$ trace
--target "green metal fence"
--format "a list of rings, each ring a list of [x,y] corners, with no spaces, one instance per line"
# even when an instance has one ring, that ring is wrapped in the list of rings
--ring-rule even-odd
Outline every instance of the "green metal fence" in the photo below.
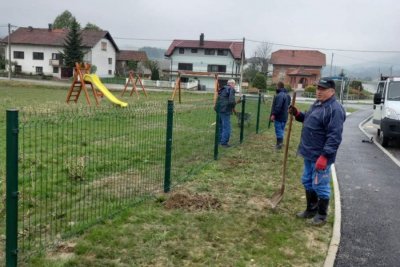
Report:
[[[217,157],[227,151],[215,147],[216,133],[216,114],[212,100],[205,99],[189,99],[180,104],[171,101],[167,103],[149,102],[123,109],[117,108],[88,108],[75,110],[24,112],[8,111],[10,116],[7,121],[7,205],[6,257],[8,266],[15,266],[18,253],[18,261],[26,262],[32,254],[57,244],[61,239],[78,232],[114,214],[120,210],[158,192],[168,192],[173,186],[186,180],[214,158],[216,148]],[[231,144],[238,145],[258,130],[266,129],[269,107],[260,97],[246,97],[236,110],[251,114],[249,121],[232,118],[232,131]]]

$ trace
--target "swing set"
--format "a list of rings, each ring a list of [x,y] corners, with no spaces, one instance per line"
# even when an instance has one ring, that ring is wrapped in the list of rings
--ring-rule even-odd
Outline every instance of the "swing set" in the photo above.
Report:
[[[218,94],[218,73],[210,72],[203,72],[183,71],[178,71],[178,73],[177,77],[175,81],[175,84],[172,96],[171,95],[171,100],[174,100],[177,93],[178,93],[179,104],[180,102],[181,104],[181,78],[184,77],[202,76],[209,77],[214,77],[214,93],[213,102],[215,106],[217,100]]]
[[[125,86],[122,92],[121,96],[123,96],[127,90],[128,87],[131,83],[132,87],[131,92],[130,91],[130,95],[131,97],[134,91],[139,99],[139,94],[136,86],[139,81],[139,83],[145,96],[147,97],[147,93],[145,89],[141,78],[140,75],[136,75],[136,79],[135,77],[135,73],[132,71],[130,71],[129,74],[128,80],[126,81]]]

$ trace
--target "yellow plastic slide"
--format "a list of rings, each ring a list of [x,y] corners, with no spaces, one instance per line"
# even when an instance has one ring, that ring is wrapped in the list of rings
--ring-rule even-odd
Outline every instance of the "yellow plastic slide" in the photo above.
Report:
[[[99,91],[103,93],[103,95],[107,98],[113,103],[118,105],[122,107],[127,107],[128,103],[121,101],[112,94],[104,85],[96,74],[85,74],[84,76],[84,80],[93,84]]]

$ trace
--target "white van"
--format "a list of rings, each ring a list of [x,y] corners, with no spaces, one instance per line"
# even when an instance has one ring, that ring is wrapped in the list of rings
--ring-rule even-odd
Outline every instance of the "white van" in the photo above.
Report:
[[[374,95],[374,105],[373,124],[377,129],[377,134],[379,138],[381,145],[385,147],[388,146],[390,139],[399,138],[400,136],[400,77],[381,77],[381,80],[378,84],[376,93]]]

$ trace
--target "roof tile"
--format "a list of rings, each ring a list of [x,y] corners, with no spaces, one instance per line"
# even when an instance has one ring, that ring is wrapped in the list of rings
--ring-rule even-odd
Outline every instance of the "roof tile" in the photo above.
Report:
[[[325,54],[315,50],[279,50],[272,53],[271,56],[271,63],[275,65],[284,65],[305,66],[326,66],[326,58]]]

